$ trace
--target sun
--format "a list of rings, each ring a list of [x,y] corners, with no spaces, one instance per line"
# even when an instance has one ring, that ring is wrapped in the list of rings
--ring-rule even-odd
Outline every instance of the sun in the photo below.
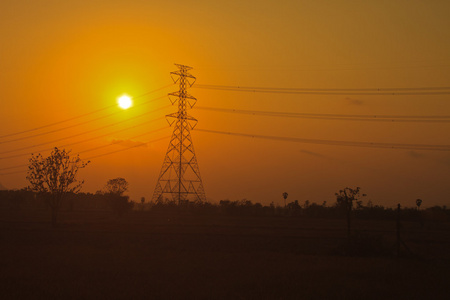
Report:
[[[119,107],[121,107],[123,109],[127,109],[132,106],[132,98],[127,95],[121,95],[117,100]]]

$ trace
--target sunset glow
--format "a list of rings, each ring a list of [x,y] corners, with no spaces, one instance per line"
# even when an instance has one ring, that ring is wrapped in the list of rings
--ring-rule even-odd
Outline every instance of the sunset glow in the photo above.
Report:
[[[112,176],[125,178],[130,181],[130,199],[152,198],[168,142],[162,138],[173,133],[164,116],[177,113],[177,104],[173,105],[166,95],[179,90],[174,63],[192,66],[190,73],[198,80],[186,92],[198,102],[186,113],[199,121],[192,133],[207,199],[212,202],[247,199],[267,205],[284,203],[280,193],[288,192],[290,201],[334,204],[336,191],[347,186],[360,186],[373,202],[395,208],[395,204],[414,205],[417,198],[425,200],[422,207],[448,204],[450,152],[435,146],[432,150],[408,147],[402,150],[388,145],[450,145],[450,106],[448,90],[414,90],[425,87],[450,87],[449,53],[450,1],[440,1],[432,5],[424,1],[410,0],[407,6],[398,1],[388,1],[384,6],[375,1],[354,2],[350,1],[285,1],[282,5],[275,1],[205,1],[191,6],[176,0],[184,14],[174,19],[174,5],[170,2],[137,1],[85,1],[65,0],[42,6],[39,1],[0,1],[0,24],[2,29],[0,86],[4,98],[0,122],[2,138],[0,184],[9,189],[20,189],[26,185],[26,166],[30,152],[45,154],[55,146],[65,146],[86,159],[95,158],[95,162],[83,172],[86,192],[96,192]],[[128,147],[145,143],[149,147]],[[383,149],[372,146],[388,143]],[[188,106],[196,101],[188,97]],[[109,144],[112,139],[122,143]]]
[[[0,299],[113,299],[117,298],[140,299],[450,299],[450,1],[396,0],[373,1],[247,0],[243,1],[45,0],[1,0],[0,5],[0,245]]]
[[[127,109],[131,107],[132,105],[132,100],[129,96],[125,95],[121,95],[123,96],[119,97],[117,101],[120,108],[125,109]]]

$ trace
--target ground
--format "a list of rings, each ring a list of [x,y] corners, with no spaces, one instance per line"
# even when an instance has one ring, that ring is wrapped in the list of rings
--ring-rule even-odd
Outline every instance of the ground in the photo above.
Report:
[[[409,250],[401,247],[401,257],[396,256],[395,221],[356,221],[354,228],[358,230],[356,241],[349,250],[344,219],[327,220],[296,217],[266,217],[195,214],[187,212],[145,212],[133,211],[119,219],[107,211],[61,212],[59,228],[51,229],[48,211],[4,210],[0,212],[1,247],[0,252],[0,288],[3,299],[263,299],[448,299],[450,295],[450,230],[448,224],[433,224],[424,227],[413,222],[402,224],[402,238]]]

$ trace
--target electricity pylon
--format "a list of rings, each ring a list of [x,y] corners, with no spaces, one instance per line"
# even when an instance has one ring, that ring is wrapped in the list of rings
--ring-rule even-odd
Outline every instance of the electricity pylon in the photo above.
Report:
[[[179,91],[168,94],[172,105],[178,102],[178,112],[167,115],[166,116],[170,126],[174,125],[173,133],[165,156],[158,180],[153,194],[152,201],[156,202],[161,201],[166,198],[171,199],[179,204],[187,201],[202,202],[206,201],[206,198],[194,149],[192,138],[190,132],[197,125],[197,120],[187,113],[187,109],[193,107],[197,101],[196,98],[187,93],[187,88],[192,86],[195,82],[196,78],[188,72],[193,68],[175,63],[179,70],[170,73],[173,81],[179,84]]]

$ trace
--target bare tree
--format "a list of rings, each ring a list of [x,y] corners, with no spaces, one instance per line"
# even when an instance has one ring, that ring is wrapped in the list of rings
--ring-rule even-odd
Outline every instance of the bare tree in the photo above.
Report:
[[[71,156],[68,150],[55,148],[48,157],[44,157],[40,154],[34,155],[29,159],[29,163],[27,175],[27,179],[30,183],[29,189],[43,196],[47,197],[48,203],[51,209],[51,218],[52,226],[55,227],[57,223],[57,215],[63,199],[67,193],[75,193],[80,190],[84,181],[78,181],[76,178],[78,171],[86,166],[89,162],[83,162],[78,156]]]

